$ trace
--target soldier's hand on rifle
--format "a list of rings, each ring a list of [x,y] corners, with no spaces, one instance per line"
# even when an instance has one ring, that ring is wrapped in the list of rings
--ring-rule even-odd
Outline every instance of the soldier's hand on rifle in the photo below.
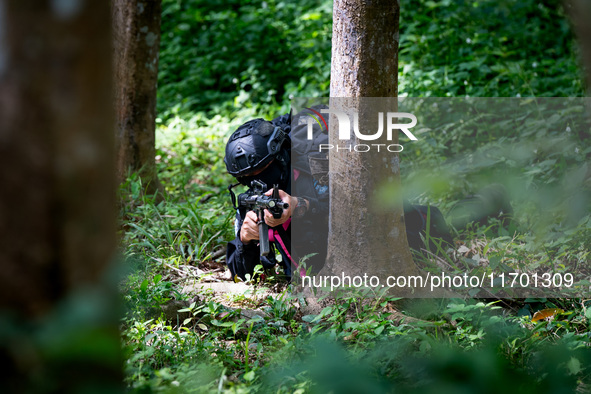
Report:
[[[265,216],[265,221],[269,227],[275,227],[280,225],[284,223],[291,217],[292,213],[292,197],[288,194],[282,190],[278,190],[279,197],[284,203],[290,204],[288,208],[283,210],[281,217],[279,219],[275,219],[270,211],[266,209],[264,211]],[[273,189],[269,189],[264,195],[270,196],[272,195]]]
[[[257,222],[258,220],[257,214],[253,211],[248,211],[244,220],[242,226],[240,230],[240,240],[245,244],[253,240],[259,240],[259,231]]]

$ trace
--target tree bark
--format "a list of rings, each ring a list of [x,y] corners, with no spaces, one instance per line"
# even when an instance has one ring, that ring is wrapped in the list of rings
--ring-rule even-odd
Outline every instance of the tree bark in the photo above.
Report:
[[[146,192],[152,194],[163,189],[158,180],[155,162],[155,133],[156,99],[160,37],[161,11],[161,0],[113,0],[113,9],[115,84],[115,100],[117,123],[117,172],[119,181],[123,182],[130,173],[139,172]]]
[[[418,270],[413,261],[408,245],[403,218],[402,201],[401,196],[391,196],[396,201],[393,209],[379,208],[374,193],[385,182],[391,185],[399,185],[399,161],[397,153],[372,152],[364,153],[332,150],[329,154],[330,166],[330,226],[328,255],[323,274],[333,275],[343,272],[349,275],[376,275],[384,280],[389,275],[417,275]],[[347,113],[358,112],[360,121],[368,120],[363,128],[372,129],[377,128],[377,111],[395,111],[397,103],[398,38],[399,30],[399,5],[397,1],[385,0],[370,1],[358,0],[334,0],[331,83],[331,109],[336,102]],[[331,145],[339,145],[337,122],[331,117],[330,126]],[[387,141],[384,132],[381,138],[371,143],[397,144],[397,138]],[[392,97],[384,100],[363,100],[364,97]],[[364,143],[354,136],[349,144]]]
[[[114,256],[116,242],[113,121],[110,13],[109,4],[101,1],[43,2],[32,0],[9,0],[0,2],[0,169],[0,321],[0,357],[3,367],[0,377],[7,392],[67,391],[83,387],[98,373],[103,373],[96,387],[118,388],[121,381],[118,323],[111,297],[101,282]],[[88,345],[82,338],[100,342],[101,356],[86,352],[87,347],[73,351],[73,347]],[[105,305],[103,309],[76,303],[82,299],[73,294],[91,294],[97,305]],[[86,310],[83,317],[76,313],[81,311],[74,304]]]
[[[572,23],[574,31],[578,38],[579,47],[581,48],[581,62],[585,75],[586,85],[589,92],[591,89],[591,1],[585,0],[564,0],[563,2],[564,8]]]
[[[330,93],[331,97],[397,97],[399,28],[399,12],[400,8],[398,0],[377,0],[373,1],[353,0],[334,0],[333,13],[333,22],[331,80]]]

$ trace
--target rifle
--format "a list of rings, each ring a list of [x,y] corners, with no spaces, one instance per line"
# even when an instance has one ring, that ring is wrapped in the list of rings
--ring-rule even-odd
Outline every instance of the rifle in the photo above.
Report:
[[[272,214],[275,219],[280,219],[284,209],[288,208],[289,204],[282,201],[279,197],[278,185],[273,185],[273,191],[271,196],[266,196],[267,185],[259,180],[252,180],[250,188],[247,192],[239,194],[237,199],[238,205],[236,208],[245,208],[248,210],[253,210],[257,214],[259,231],[260,256],[267,256],[269,252],[268,226],[264,220],[264,210],[268,209]]]

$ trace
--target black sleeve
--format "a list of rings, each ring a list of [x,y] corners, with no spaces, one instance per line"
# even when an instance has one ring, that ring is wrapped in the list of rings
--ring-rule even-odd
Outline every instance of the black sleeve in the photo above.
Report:
[[[328,198],[324,198],[324,196],[321,196],[318,198],[304,196],[303,198],[307,199],[309,202],[309,208],[304,216],[309,215],[328,215],[329,211],[329,203]],[[328,197],[328,193],[326,193],[326,197]]]
[[[311,175],[301,172],[298,178],[294,183],[294,196],[303,198],[307,200],[309,204],[308,209],[304,215],[304,219],[312,215],[324,215],[328,216],[329,208],[329,199],[328,186],[321,186]]]
[[[227,244],[227,249],[226,260],[233,277],[237,276],[244,281],[247,273],[253,274],[254,268],[258,262],[259,254],[259,248],[255,245],[251,243],[246,245],[242,243],[238,237]]]
[[[294,248],[293,251],[293,258],[297,260],[307,255],[313,255],[306,260],[306,267],[311,269],[312,274],[318,273],[324,265],[326,257],[328,234],[329,195],[327,186],[321,186],[315,181],[311,175],[302,172],[299,176],[295,183],[295,194],[297,198],[301,197],[309,200],[309,208],[302,217],[292,219],[291,234]]]
[[[229,268],[232,274],[232,279],[236,276],[243,280],[246,280],[246,274],[252,275],[257,264],[262,263],[265,268],[271,267],[275,265],[276,261],[260,257],[260,248],[256,242],[251,242],[244,244],[240,239],[240,231],[243,221],[243,216],[247,213],[238,211],[236,217],[236,238],[227,244],[226,261]]]

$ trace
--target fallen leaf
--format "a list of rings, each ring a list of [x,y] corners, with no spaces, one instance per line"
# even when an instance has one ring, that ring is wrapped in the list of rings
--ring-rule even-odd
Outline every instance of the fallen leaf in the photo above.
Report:
[[[464,254],[470,251],[470,249],[464,245],[461,245],[458,249],[458,253],[463,254]]]
[[[535,313],[532,318],[532,322],[536,322],[536,321],[555,316],[556,315],[564,312],[564,310],[557,308],[548,308],[535,312]]]

